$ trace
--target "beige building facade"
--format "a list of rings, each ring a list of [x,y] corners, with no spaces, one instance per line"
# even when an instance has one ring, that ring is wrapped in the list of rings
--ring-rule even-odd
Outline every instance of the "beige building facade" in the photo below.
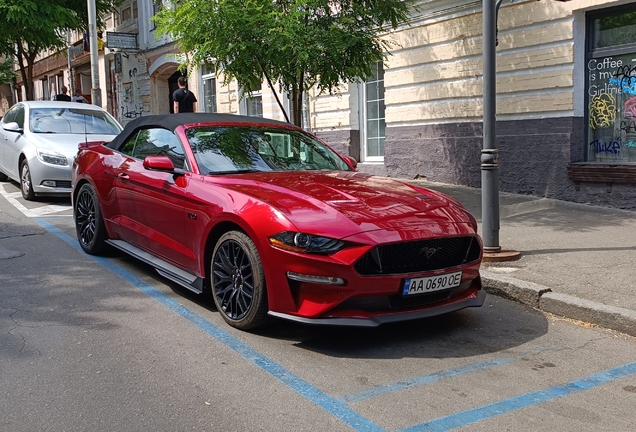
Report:
[[[498,39],[496,69],[497,100],[496,104],[497,134],[496,146],[499,150],[500,190],[620,208],[636,208],[636,130],[635,118],[636,93],[636,1],[581,0],[562,2],[548,0],[504,1],[498,13]],[[341,151],[360,160],[359,170],[391,176],[481,187],[480,155],[482,144],[482,89],[483,83],[481,2],[419,0],[410,25],[385,36],[396,44],[385,63],[367,83],[347,85],[339,96],[323,95],[311,100],[311,130]]]

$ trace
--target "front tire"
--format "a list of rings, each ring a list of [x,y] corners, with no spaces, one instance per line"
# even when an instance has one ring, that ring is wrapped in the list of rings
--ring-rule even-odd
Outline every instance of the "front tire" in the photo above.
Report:
[[[24,199],[30,201],[35,201],[36,197],[32,184],[30,170],[26,159],[22,161],[20,168],[20,187],[22,195]]]
[[[80,245],[85,252],[92,255],[99,255],[103,252],[107,245],[105,242],[107,235],[97,196],[93,188],[90,184],[86,183],[80,189],[75,200],[73,212],[77,236]]]
[[[247,235],[238,231],[230,231],[221,236],[214,249],[211,260],[210,277],[212,295],[216,306],[222,317],[229,325],[242,330],[250,330],[265,325],[268,320],[267,314],[268,310],[267,293],[262,263],[255,245]]]

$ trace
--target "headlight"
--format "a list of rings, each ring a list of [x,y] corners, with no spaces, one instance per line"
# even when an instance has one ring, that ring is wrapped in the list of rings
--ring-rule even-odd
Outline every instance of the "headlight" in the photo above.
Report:
[[[344,241],[297,232],[292,232],[288,231],[277,234],[269,238],[270,244],[276,247],[286,250],[301,253],[307,253],[328,254],[337,252],[347,245]]]
[[[49,150],[38,149],[37,152],[38,157],[42,162],[54,165],[63,166],[68,166],[68,159],[63,155],[53,151]]]

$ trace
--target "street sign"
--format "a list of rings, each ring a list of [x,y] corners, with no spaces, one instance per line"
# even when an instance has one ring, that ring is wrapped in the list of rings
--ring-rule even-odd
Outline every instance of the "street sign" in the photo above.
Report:
[[[137,34],[114,32],[106,32],[106,46],[111,49],[113,48],[124,49],[138,49],[137,40]]]

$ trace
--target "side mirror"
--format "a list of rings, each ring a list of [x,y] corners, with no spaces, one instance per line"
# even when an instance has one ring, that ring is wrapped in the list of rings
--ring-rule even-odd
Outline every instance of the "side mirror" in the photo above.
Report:
[[[8,122],[10,123],[6,123],[3,127],[4,130],[7,131],[19,133],[23,133],[23,129],[19,126],[17,122]]]
[[[356,169],[357,165],[357,163],[356,159],[350,156],[343,156],[343,158],[345,161],[351,168]]]
[[[165,156],[149,156],[144,159],[143,165],[145,169],[170,173],[174,175],[184,175],[184,170],[176,169],[172,161],[169,157]]]

